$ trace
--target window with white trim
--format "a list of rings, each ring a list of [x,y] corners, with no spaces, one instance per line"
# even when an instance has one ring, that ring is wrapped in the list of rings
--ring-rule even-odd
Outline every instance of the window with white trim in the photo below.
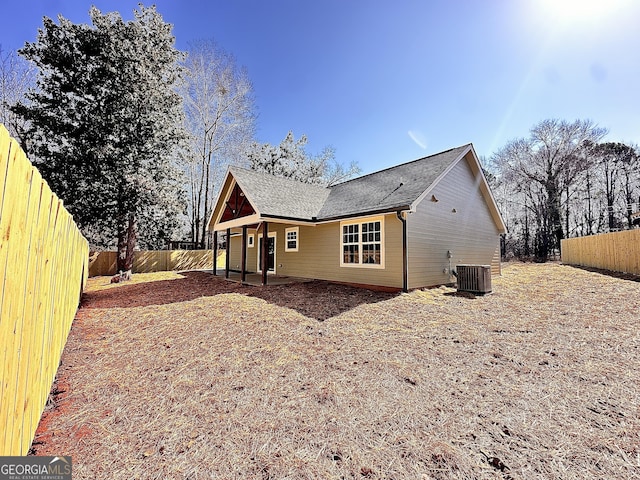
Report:
[[[343,239],[342,243],[343,257],[343,263],[348,264],[356,264],[360,263],[359,246],[359,224],[342,225],[342,235]]]
[[[361,237],[362,243],[362,264],[372,264],[381,265],[381,221],[377,221],[367,222],[362,224],[362,233]]]
[[[383,247],[383,217],[375,217],[366,221],[352,222],[341,222],[341,266],[356,266],[380,268],[384,268]]]
[[[293,227],[285,229],[285,251],[290,252],[298,252],[299,231],[299,227]]]
[[[247,238],[248,238],[248,248],[253,248],[254,246],[254,236],[253,234],[249,234]]]

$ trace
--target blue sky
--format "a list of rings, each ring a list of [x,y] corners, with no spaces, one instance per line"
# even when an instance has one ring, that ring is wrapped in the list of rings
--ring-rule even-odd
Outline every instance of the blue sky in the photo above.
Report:
[[[335,147],[337,160],[347,163],[355,159],[366,173],[472,142],[479,155],[488,157],[512,138],[527,136],[531,126],[544,119],[590,119],[609,130],[608,140],[640,143],[640,1],[634,0],[296,0],[158,0],[155,4],[166,21],[173,24],[178,48],[185,50],[190,40],[213,38],[247,69],[254,85],[258,116],[258,141],[278,144],[289,130],[309,136],[309,152],[318,154],[325,145]],[[3,17],[0,42],[4,49],[15,49],[34,39],[45,15],[54,18],[59,14],[77,23],[88,23],[88,10],[92,3],[104,12],[119,10],[128,19],[140,0],[85,1],[77,0],[0,0]]]

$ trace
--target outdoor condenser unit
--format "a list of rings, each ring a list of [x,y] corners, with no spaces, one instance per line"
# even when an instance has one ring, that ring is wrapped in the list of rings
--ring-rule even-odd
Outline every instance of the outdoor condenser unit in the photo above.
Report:
[[[488,265],[456,265],[457,275],[457,279],[458,291],[471,292],[471,293],[482,294],[490,293],[492,291],[491,278],[491,267]]]

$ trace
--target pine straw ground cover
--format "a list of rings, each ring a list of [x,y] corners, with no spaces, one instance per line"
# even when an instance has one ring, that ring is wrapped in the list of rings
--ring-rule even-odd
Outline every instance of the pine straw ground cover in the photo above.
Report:
[[[446,287],[401,294],[382,293],[319,282],[278,287],[243,287],[203,273],[137,275],[138,283],[110,286],[105,278],[92,279],[63,355],[54,402],[43,419],[33,447],[38,455],[73,455],[74,479],[250,479],[319,478],[508,479],[639,478],[640,470],[640,283],[556,264],[510,264],[493,283],[494,293],[483,297],[463,296]]]

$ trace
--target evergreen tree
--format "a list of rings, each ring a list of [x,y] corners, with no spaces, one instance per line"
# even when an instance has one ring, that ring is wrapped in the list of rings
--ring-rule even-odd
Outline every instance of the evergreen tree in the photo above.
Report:
[[[35,43],[27,43],[20,53],[39,68],[38,87],[28,92],[28,103],[18,104],[14,110],[30,123],[25,135],[25,148],[52,188],[57,193],[94,246],[109,247],[117,239],[119,271],[130,272],[139,231],[146,246],[157,246],[175,225],[181,209],[179,186],[183,184],[174,165],[177,147],[184,136],[182,98],[175,92],[182,73],[178,64],[184,55],[175,48],[171,27],[154,8],[140,6],[131,21],[124,21],[118,12],[103,14],[93,6],[89,13],[92,25],[75,24],[60,16],[57,23],[46,17]]]
[[[276,176],[286,177],[306,183],[314,184],[331,185],[341,182],[359,173],[360,169],[356,163],[352,162],[347,169],[335,161],[335,152],[333,148],[327,147],[317,156],[310,156],[306,151],[307,137],[303,134],[297,141],[291,130],[278,147],[268,144],[254,144],[248,155],[251,169],[266,172]]]

